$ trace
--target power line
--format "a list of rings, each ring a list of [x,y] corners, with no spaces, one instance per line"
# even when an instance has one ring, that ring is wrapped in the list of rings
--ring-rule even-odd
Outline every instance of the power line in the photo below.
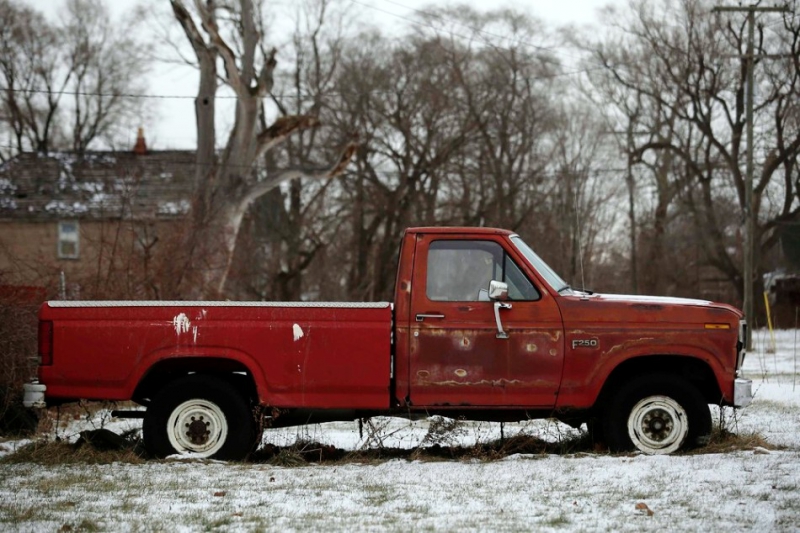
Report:
[[[172,95],[141,93],[117,93],[101,92],[79,91],[66,91],[68,90],[55,91],[37,88],[20,88],[0,86],[0,91],[6,92],[7,91],[14,92],[40,94],[54,94],[74,96],[120,97],[124,98],[147,99],[196,99],[197,95]],[[215,95],[215,98],[228,99],[236,99],[236,95]]]
[[[144,99],[157,99],[168,100],[173,99],[192,100],[196,99],[197,95],[176,95],[145,93],[118,93],[57,90],[57,94],[73,96],[87,96]],[[372,89],[363,91],[324,91],[318,94],[307,92],[300,92],[300,100],[309,101],[321,98],[350,96],[355,97],[376,94],[392,95],[396,94],[396,90],[388,89]],[[534,79],[554,79],[575,76],[605,69],[603,65],[555,73],[539,74]],[[36,88],[20,88],[0,86],[0,91],[4,92],[8,91],[13,92],[39,94],[54,94],[51,90]],[[234,95],[215,95],[215,98],[233,100],[239,98]],[[296,98],[296,95],[289,95],[288,98]],[[272,94],[279,97],[285,95],[277,94]]]
[[[519,43],[521,46],[547,52],[558,50],[563,53],[563,49],[538,45],[524,40],[503,36],[461,23],[438,14],[404,5],[393,0],[384,1],[413,11],[421,14],[441,20],[469,30],[475,33],[500,39]],[[118,98],[176,100],[196,100],[197,95],[109,92],[75,91],[60,90],[56,94],[75,96],[113,97]],[[316,94],[301,91],[300,96],[303,101],[314,100],[321,97],[350,96],[358,97],[368,94],[395,94],[393,90],[374,90],[356,92],[350,91],[333,91]],[[538,74],[536,79],[553,79],[580,75],[603,69],[603,65],[583,68],[570,71]],[[401,19],[415,25],[436,30],[436,26],[376,7],[358,0],[350,0],[355,4],[384,13],[393,17]],[[52,90],[36,88],[28,88],[0,87],[0,91],[7,91],[38,94],[54,94]],[[497,45],[485,39],[478,39],[484,44],[498,51],[509,51],[510,48]],[[237,100],[237,95],[215,95],[216,99]],[[557,60],[546,57],[540,57],[541,61],[561,65]],[[466,40],[471,40],[469,36],[452,32],[451,34]],[[572,54],[567,54],[573,57],[578,57]]]

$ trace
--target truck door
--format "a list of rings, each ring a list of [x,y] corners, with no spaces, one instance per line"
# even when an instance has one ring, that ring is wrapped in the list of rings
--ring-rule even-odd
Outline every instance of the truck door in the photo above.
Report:
[[[464,238],[443,234],[424,234],[417,236],[409,334],[409,397],[414,406],[508,406],[532,408],[554,407],[560,382],[564,356],[563,331],[561,316],[554,298],[532,274],[531,268],[502,235]],[[493,301],[489,300],[487,290],[492,279],[508,284],[508,308],[499,309],[501,327],[497,325]]]

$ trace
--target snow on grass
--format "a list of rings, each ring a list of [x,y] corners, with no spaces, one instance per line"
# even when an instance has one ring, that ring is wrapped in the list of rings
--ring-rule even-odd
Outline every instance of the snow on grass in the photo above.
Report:
[[[732,416],[724,409],[725,426],[734,431],[759,433],[782,450],[755,449],[721,454],[657,456],[612,456],[605,454],[549,455],[515,455],[499,461],[417,461],[397,460],[359,464],[313,465],[287,468],[265,464],[221,464],[208,461],[152,461],[144,464],[76,465],[0,464],[0,530],[45,531],[63,530],[276,531],[316,530],[335,531],[365,530],[565,531],[692,531],[795,530],[800,522],[800,385],[797,381],[795,331],[778,331],[774,353],[762,331],[756,334],[756,350],[745,359],[744,374],[754,380],[754,404]],[[337,423],[267,431],[264,441],[283,446],[299,440],[316,441],[346,449],[382,445],[405,448],[434,444],[439,437],[447,444],[486,442],[499,436],[499,424],[461,424],[452,433],[430,433],[431,423],[379,418],[360,437],[356,424]],[[556,422],[536,421],[505,426],[506,437],[522,432],[553,440],[574,431]],[[60,430],[66,439],[74,439],[79,429],[74,424]],[[114,421],[116,432],[130,427],[135,421]],[[103,423],[101,412],[91,423]]]
[[[754,350],[747,354],[743,368],[744,376],[754,380],[753,389],[755,398],[753,404],[737,413],[739,431],[758,432],[772,444],[800,449],[800,373],[800,330],[779,330],[774,332],[776,349],[772,350],[772,341],[769,332],[765,330],[756,330],[754,334]]]
[[[789,530],[796,526],[800,513],[797,452],[740,452],[721,455],[657,457],[614,457],[516,456],[498,462],[412,462],[396,460],[383,463],[285,468],[266,465],[157,463],[138,465],[77,465],[47,468],[32,464],[4,465],[0,473],[0,527],[50,532],[68,525],[75,529],[194,531],[208,529],[239,530],[443,530],[589,530],[610,531]],[[645,503],[654,515],[637,512],[636,503]]]

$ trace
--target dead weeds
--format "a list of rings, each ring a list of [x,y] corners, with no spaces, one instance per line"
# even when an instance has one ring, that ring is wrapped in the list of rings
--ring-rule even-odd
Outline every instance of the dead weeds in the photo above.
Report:
[[[146,460],[143,452],[135,448],[112,450],[100,450],[89,445],[78,445],[65,442],[45,441],[36,441],[20,448],[14,453],[0,459],[0,464],[33,463],[48,466],[71,464],[109,464],[113,463],[142,464]]]
[[[519,454],[538,456],[553,455],[571,456],[602,455],[613,455],[600,443],[595,442],[587,432],[564,435],[552,442],[535,436],[522,434],[467,446],[439,443],[450,439],[440,438],[437,443],[410,448],[396,448],[381,446],[349,451],[315,441],[300,440],[290,446],[281,447],[270,444],[264,445],[249,457],[249,462],[285,467],[296,467],[311,464],[324,464],[379,463],[396,459],[415,461],[495,461]],[[149,460],[136,431],[121,436],[107,430],[84,431],[75,444],[57,440],[38,440],[1,459],[0,464],[31,463],[46,465],[73,464],[105,464],[116,463],[140,464]],[[751,450],[778,450],[783,449],[769,443],[760,435],[753,433],[738,434],[716,427],[707,446],[686,452],[687,455],[717,454]]]
[[[734,433],[724,428],[715,427],[712,433],[709,443],[704,447],[695,449],[689,452],[690,455],[729,453],[737,451],[748,451],[760,449],[769,450],[782,450],[786,447],[777,446],[768,442],[762,435],[753,432],[745,433]]]

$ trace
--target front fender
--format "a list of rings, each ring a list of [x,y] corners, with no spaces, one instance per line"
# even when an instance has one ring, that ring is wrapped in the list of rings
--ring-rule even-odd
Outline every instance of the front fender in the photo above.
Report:
[[[661,331],[656,334],[645,334],[616,339],[603,338],[598,334],[599,342],[597,348],[572,348],[571,337],[585,338],[586,332],[567,332],[565,367],[556,407],[560,409],[578,408],[583,409],[593,407],[609,378],[621,365],[628,365],[635,361],[642,365],[640,372],[664,372],[677,371],[680,363],[691,360],[701,362],[712,372],[721,393],[723,403],[731,403],[734,399],[733,382],[735,370],[717,355],[721,348],[717,339],[710,338],[712,334],[697,335],[690,343],[672,336],[665,336]]]

